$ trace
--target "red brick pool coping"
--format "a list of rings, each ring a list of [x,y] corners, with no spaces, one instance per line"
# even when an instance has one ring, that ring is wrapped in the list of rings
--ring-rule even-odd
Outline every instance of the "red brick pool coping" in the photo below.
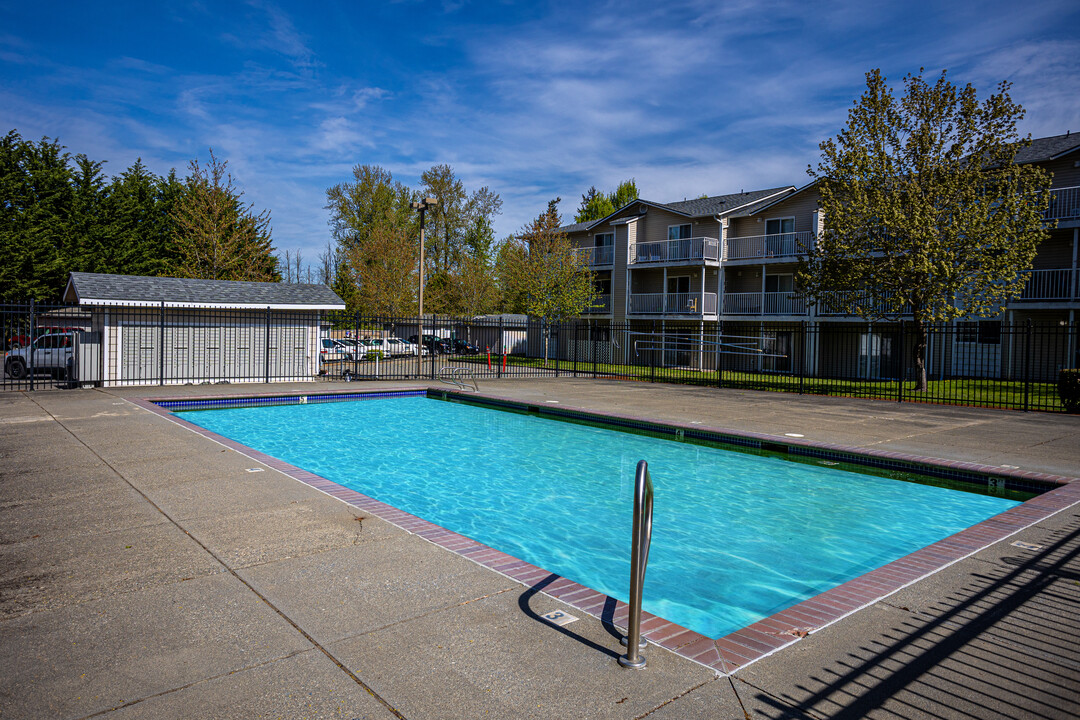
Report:
[[[725,636],[714,640],[647,612],[642,612],[642,634],[651,642],[725,675],[793,644],[812,633],[1080,502],[1080,483],[1074,478],[961,462],[696,425],[687,425],[560,405],[563,412],[727,435],[779,445],[935,467],[1037,483],[1054,488],[1002,513]],[[134,404],[168,419],[327,494],[604,621],[625,628],[628,615],[627,604],[418,517],[178,418],[154,401],[207,401],[215,398],[171,397],[167,398],[128,398]],[[439,388],[427,388],[429,394],[481,399],[519,406],[534,406],[519,400],[478,393],[461,394]],[[421,387],[379,389],[371,394],[425,392]],[[327,396],[359,393],[276,393],[274,397],[305,396]],[[220,399],[267,398],[266,393],[229,396]]]

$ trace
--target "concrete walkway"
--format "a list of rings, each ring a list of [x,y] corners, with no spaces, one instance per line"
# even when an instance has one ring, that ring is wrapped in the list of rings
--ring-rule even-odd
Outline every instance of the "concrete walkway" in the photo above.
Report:
[[[617,639],[592,616],[558,629],[535,616],[568,606],[270,470],[251,474],[252,460],[126,402],[128,396],[216,395],[365,388],[322,383],[287,386],[226,386],[0,394],[0,718],[545,718],[827,718],[832,717],[1053,718],[1080,717],[1080,507],[1075,506],[727,677],[654,647],[644,671],[624,671],[613,659],[622,652]],[[1080,476],[1080,418],[1074,417],[630,383],[560,380],[481,382],[484,393],[781,435],[791,432],[816,440]]]

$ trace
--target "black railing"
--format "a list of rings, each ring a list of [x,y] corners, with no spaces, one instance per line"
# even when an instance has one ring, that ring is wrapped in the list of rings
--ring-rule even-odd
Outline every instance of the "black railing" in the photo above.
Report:
[[[650,320],[614,322],[599,319],[550,324],[517,316],[469,318],[425,317],[420,337],[416,317],[375,317],[343,312],[288,311],[268,309],[173,308],[165,306],[92,308],[28,303],[0,303],[0,337],[5,353],[1,390],[37,390],[85,385],[125,386],[333,380],[436,380],[449,374],[482,380],[505,378],[613,378],[734,388],[1029,410],[1062,411],[1056,383],[1060,369],[1080,367],[1078,328],[1075,323],[1033,323],[963,322],[928,327],[924,353],[926,389],[918,389],[917,339],[913,322],[808,321],[783,323]]]

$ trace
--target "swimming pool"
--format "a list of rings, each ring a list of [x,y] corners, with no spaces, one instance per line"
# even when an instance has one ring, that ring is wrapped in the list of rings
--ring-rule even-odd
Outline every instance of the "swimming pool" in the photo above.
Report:
[[[1019,504],[1015,500],[977,495],[802,462],[766,453],[746,453],[491,409],[415,397],[360,402],[274,406],[181,413],[186,420],[609,595],[625,599],[628,593],[631,486],[636,461],[647,458],[657,488],[653,547],[645,589],[645,610],[715,639]]]

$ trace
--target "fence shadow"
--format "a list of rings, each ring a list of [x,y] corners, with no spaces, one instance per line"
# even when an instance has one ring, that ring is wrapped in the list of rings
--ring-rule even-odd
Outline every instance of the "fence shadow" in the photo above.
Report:
[[[1080,717],[1080,528],[1080,515],[1074,515],[1057,540],[1031,556],[1017,548],[1017,555],[986,563],[986,571],[973,573],[968,585],[814,674],[780,698],[762,693],[756,696],[767,718],[825,717],[842,720],[870,717],[989,718],[1005,717],[1058,719]]]

